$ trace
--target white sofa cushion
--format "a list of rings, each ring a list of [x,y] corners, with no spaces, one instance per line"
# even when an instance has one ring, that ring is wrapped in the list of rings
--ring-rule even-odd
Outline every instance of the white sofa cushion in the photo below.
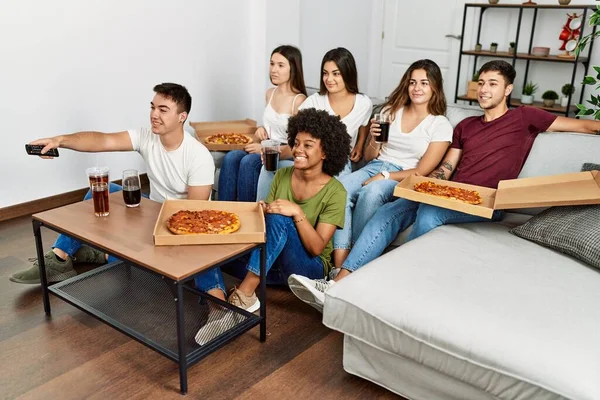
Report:
[[[491,393],[499,399],[540,397],[547,398],[600,399],[600,273],[578,261],[509,234],[510,223],[477,223],[440,227],[424,236],[386,254],[349,276],[327,292],[323,320],[326,325],[384,351],[410,359]],[[520,396],[516,396],[513,387],[519,387]]]

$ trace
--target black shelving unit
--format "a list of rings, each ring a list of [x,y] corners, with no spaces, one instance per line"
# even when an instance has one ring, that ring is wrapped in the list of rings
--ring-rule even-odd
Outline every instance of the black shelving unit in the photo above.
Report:
[[[476,100],[463,95],[459,95],[460,75],[463,55],[475,57],[473,65],[473,75],[477,70],[477,61],[478,57],[508,58],[512,60],[512,65],[515,66],[517,60],[525,60],[526,64],[522,82],[527,82],[528,75],[531,62],[545,62],[568,63],[573,64],[573,69],[570,84],[574,85],[577,71],[577,67],[580,62],[584,67],[584,76],[587,75],[594,42],[590,42],[587,58],[577,55],[573,58],[563,58],[556,56],[535,56],[531,54],[533,43],[538,13],[539,9],[579,10],[583,12],[580,38],[584,36],[587,25],[588,10],[594,10],[596,5],[570,5],[566,6],[558,5],[497,4],[493,5],[484,3],[466,3],[464,7],[457,75],[455,95],[455,101],[467,101],[471,104]],[[464,48],[464,41],[467,12],[469,8],[479,10],[476,44],[480,41],[482,21],[484,13],[489,9],[519,9],[515,38],[515,53],[466,50]],[[517,53],[521,25],[524,10],[533,10],[531,31],[527,53]],[[571,104],[572,96],[570,96],[566,108],[559,105],[552,107],[545,107],[542,102],[534,102],[533,106],[552,112],[567,116],[578,109]],[[509,98],[509,105],[515,107],[521,105],[520,100]],[[583,89],[580,94],[579,104],[583,102]],[[596,26],[593,26],[593,33],[596,33]]]

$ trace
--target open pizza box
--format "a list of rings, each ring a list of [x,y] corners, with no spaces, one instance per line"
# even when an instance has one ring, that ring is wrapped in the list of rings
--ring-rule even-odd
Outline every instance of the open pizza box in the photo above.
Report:
[[[255,120],[249,119],[243,120],[222,121],[204,122],[190,122],[190,124],[195,130],[196,138],[207,147],[210,151],[219,151],[242,150],[245,148],[246,144],[210,144],[205,142],[205,140],[208,136],[219,133],[239,133],[244,134],[250,137],[254,143],[258,143],[258,138],[254,135],[257,128],[257,124]]]
[[[491,219],[494,210],[573,205],[579,205],[600,204],[600,171],[588,171],[584,172],[508,180],[501,181],[496,189],[425,177],[412,176],[405,179],[397,185],[394,191],[394,196],[449,209],[460,211],[469,214]],[[414,185],[423,181],[431,181],[443,185],[477,191],[483,199],[482,203],[477,205],[468,204],[457,200],[447,199],[414,191]]]
[[[264,243],[266,230],[263,209],[258,203],[193,200],[165,200],[162,206],[155,225],[153,235],[155,246],[172,245],[230,244],[235,243]],[[178,235],[171,232],[167,226],[167,221],[172,215],[181,210],[199,211],[209,209],[220,210],[238,214],[242,225],[238,231],[228,234],[210,234]]]

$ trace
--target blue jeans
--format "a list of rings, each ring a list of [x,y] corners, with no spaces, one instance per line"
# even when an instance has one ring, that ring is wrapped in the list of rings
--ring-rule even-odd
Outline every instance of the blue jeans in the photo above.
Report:
[[[65,252],[72,258],[73,256],[82,245],[79,241],[68,236],[60,234],[57,239],[52,248],[57,248]],[[122,190],[121,186],[110,182],[109,187],[109,193],[117,192]],[[88,200],[92,198],[91,190],[88,190],[87,194],[85,195],[83,200]],[[108,263],[113,262],[118,260],[118,259],[109,254]],[[144,197],[148,198],[147,194],[143,194]]]
[[[242,150],[235,150],[227,153],[223,159],[220,171],[218,189],[218,201],[247,201],[254,202],[256,197],[256,193],[260,170],[262,164],[259,154],[250,154]]]
[[[323,279],[325,274],[324,266],[320,257],[311,255],[307,252],[302,243],[295,225],[291,218],[277,214],[267,214],[265,219],[267,239],[266,244],[266,262],[267,284],[286,284],[288,277],[292,274],[298,274],[314,279]],[[222,268],[226,271],[240,279],[244,278],[248,270],[260,276],[260,250],[256,249],[251,252],[247,264],[236,261],[230,263]],[[215,268],[195,278],[195,284],[198,289],[206,292],[217,288],[227,293],[220,268]]]
[[[394,241],[398,234],[414,223],[413,227],[406,241],[413,240],[439,226],[449,224],[480,222],[489,222],[490,219],[472,215],[453,210],[432,206],[400,198],[386,204],[377,211],[373,217],[366,225],[362,233],[358,238],[348,257],[341,267],[353,272],[381,255],[386,248]],[[493,213],[491,221],[498,221],[502,219],[504,213],[498,210]]]
[[[271,184],[276,172],[266,171],[263,166],[260,172],[260,176],[258,180],[258,186],[256,200],[257,201],[265,200],[269,193]],[[343,171],[338,174],[337,177],[338,179],[352,172],[352,166],[349,160]],[[293,160],[279,160],[278,169],[293,166]]]
[[[370,162],[362,168],[348,175],[341,177],[340,181],[344,186],[347,192],[344,228],[336,230],[333,239],[333,243],[334,249],[350,249],[354,240],[359,237],[365,226],[381,206],[393,200],[393,191],[398,182],[394,180],[380,180],[372,182],[366,186],[362,186],[363,182],[383,171],[395,172],[401,170],[401,168],[391,163],[382,161],[376,159]]]

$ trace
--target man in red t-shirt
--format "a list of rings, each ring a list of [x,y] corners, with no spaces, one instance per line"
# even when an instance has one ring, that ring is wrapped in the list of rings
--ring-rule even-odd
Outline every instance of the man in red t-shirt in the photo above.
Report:
[[[557,116],[533,107],[507,108],[507,99],[513,89],[513,84],[516,73],[513,67],[505,61],[495,60],[484,64],[479,71],[478,101],[485,115],[466,118],[456,126],[450,148],[441,164],[430,176],[436,178],[476,185],[497,188],[499,181],[517,178],[525,162],[537,135],[545,131],[563,131],[600,134],[600,121],[581,120]],[[292,291],[303,300],[321,310],[325,290],[341,279],[379,256],[401,231],[414,224],[407,241],[414,239],[441,225],[450,224],[489,221],[485,218],[400,198],[381,207],[364,228],[336,277],[328,281],[312,281],[303,277],[291,276],[289,281]],[[492,220],[497,221],[502,218],[502,212],[495,210]]]

